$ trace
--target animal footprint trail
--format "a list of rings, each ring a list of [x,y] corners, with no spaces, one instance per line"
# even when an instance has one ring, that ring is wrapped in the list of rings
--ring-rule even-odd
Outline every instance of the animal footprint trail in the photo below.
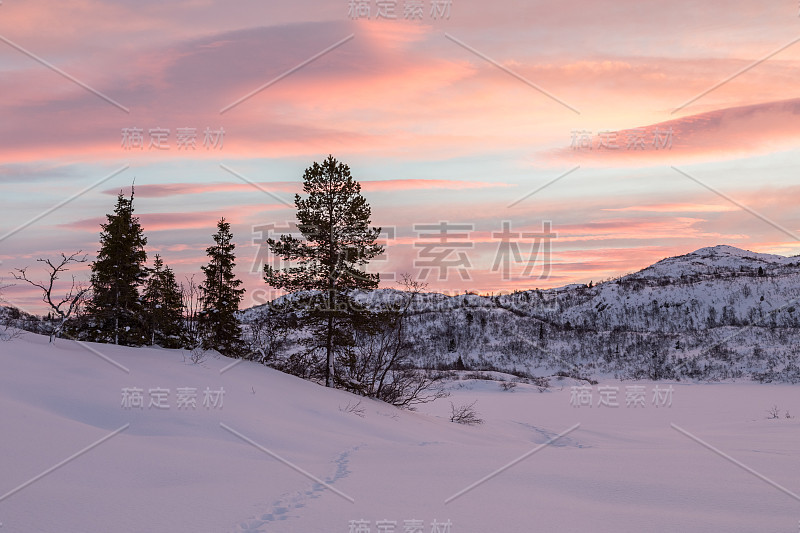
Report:
[[[563,436],[551,442],[551,440],[558,436],[558,433],[529,424],[521,422],[516,422],[520,425],[528,429],[532,430],[537,434],[533,440],[538,444],[542,444],[548,442],[550,446],[557,447],[566,447],[585,448],[590,447],[575,440],[568,436]]]
[[[270,510],[259,517],[239,524],[237,531],[251,533],[267,533],[266,526],[273,523],[301,517],[291,512],[305,508],[312,500],[320,498],[329,489],[318,483],[313,483],[309,489],[282,496],[270,505]],[[351,472],[349,468],[350,457],[352,453],[358,450],[360,445],[339,454],[332,462],[335,467],[333,474],[322,480],[329,485],[333,485],[338,481],[348,476]]]

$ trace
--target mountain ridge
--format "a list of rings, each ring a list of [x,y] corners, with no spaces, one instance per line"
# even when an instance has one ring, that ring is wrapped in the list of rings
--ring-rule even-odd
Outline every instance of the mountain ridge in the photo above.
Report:
[[[620,378],[663,378],[712,380],[745,378],[763,381],[800,381],[800,314],[794,306],[800,296],[800,257],[756,253],[723,244],[664,259],[638,271],[592,285],[574,284],[548,289],[534,289],[498,295],[419,293],[408,322],[414,363],[427,368],[452,368],[459,360],[472,369],[498,370],[528,375],[550,375],[557,372]],[[358,293],[355,298],[368,307],[378,307],[404,294],[394,288]],[[241,312],[246,323],[257,323],[270,308],[269,304]],[[291,301],[291,294],[275,301],[285,304]]]

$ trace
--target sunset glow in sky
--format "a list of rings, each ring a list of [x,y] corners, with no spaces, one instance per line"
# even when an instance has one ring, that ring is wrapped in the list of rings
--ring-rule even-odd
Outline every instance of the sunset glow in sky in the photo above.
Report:
[[[258,245],[265,227],[286,228],[294,219],[293,195],[300,191],[303,169],[331,154],[349,166],[373,209],[373,224],[387,229],[387,253],[372,271],[420,274],[421,224],[469,224],[468,247],[457,249],[468,258],[467,279],[454,267],[442,281],[435,269],[427,279],[431,290],[491,292],[586,283],[635,271],[663,258],[718,244],[783,255],[800,255],[800,151],[796,148],[800,133],[800,20],[797,2],[641,1],[560,2],[451,0],[446,17],[428,0],[422,12],[405,19],[406,0],[395,1],[394,19],[372,0],[368,17],[349,0],[239,1],[4,1],[0,6],[0,199],[0,276],[8,284],[11,270],[29,265],[31,278],[45,276],[35,259],[82,250],[93,260],[104,215],[113,208],[116,194],[136,183],[135,207],[147,235],[149,258],[158,252],[181,278],[199,272],[219,217],[230,219],[237,244],[237,270],[246,287],[245,308],[271,297],[257,269],[265,251]],[[512,261],[509,276],[495,268],[504,220],[515,234],[542,232],[543,221],[552,222],[552,258],[547,279],[540,260],[524,274],[533,239],[517,238],[521,260]],[[7,301],[29,311],[43,312],[38,293],[18,284],[4,291]],[[178,146],[179,131],[196,131],[195,148]],[[169,130],[163,150],[149,145],[157,129]],[[141,148],[122,132],[142,129]],[[88,267],[75,269],[77,279],[88,280]],[[225,130],[216,144],[203,135]]]

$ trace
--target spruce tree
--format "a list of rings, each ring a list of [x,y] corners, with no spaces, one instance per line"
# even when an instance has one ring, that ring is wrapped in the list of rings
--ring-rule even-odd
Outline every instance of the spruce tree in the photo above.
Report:
[[[200,286],[201,291],[202,307],[198,317],[198,326],[203,342],[203,349],[215,349],[224,355],[232,357],[240,357],[244,355],[244,347],[241,338],[241,327],[236,314],[245,290],[239,287],[242,283],[234,274],[235,259],[233,238],[229,224],[223,217],[217,224],[218,231],[212,236],[216,244],[206,249],[209,259],[208,265],[202,267],[206,279]]]
[[[177,348],[183,344],[184,331],[183,304],[181,292],[176,281],[174,273],[169,266],[165,266],[159,254],[155,255],[153,268],[149,272],[149,276],[146,282],[143,295],[143,303],[150,345],[158,345],[169,348]]]
[[[305,326],[310,327],[314,335],[305,341],[311,353],[324,349],[325,357],[324,377],[327,388],[333,385],[335,357],[347,357],[347,348],[353,345],[353,332],[364,322],[365,314],[352,299],[353,290],[370,290],[378,287],[379,277],[364,270],[368,262],[383,251],[383,247],[376,243],[381,228],[370,227],[371,209],[361,193],[361,185],[352,178],[349,167],[330,156],[321,164],[316,162],[304,171],[303,190],[307,197],[295,196],[298,224],[303,239],[285,235],[267,241],[272,252],[288,262],[288,266],[279,270],[265,264],[264,279],[270,286],[291,292],[310,291],[294,296],[304,310],[301,314]]]
[[[146,333],[142,316],[142,305],[139,291],[147,275],[145,246],[147,242],[133,208],[134,193],[132,188],[130,198],[125,198],[120,191],[113,214],[107,214],[107,222],[101,225],[100,248],[96,261],[91,264],[92,298],[88,306],[90,321],[89,338],[97,341],[125,345],[143,345],[146,341]]]

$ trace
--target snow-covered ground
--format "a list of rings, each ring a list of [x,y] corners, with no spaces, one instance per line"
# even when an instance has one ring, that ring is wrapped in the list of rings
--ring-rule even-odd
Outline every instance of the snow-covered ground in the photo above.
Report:
[[[574,407],[572,381],[557,382],[546,393],[523,383],[506,392],[497,381],[463,380],[450,383],[451,396],[408,413],[364,398],[355,412],[347,412],[360,398],[294,378],[253,363],[242,362],[219,373],[234,361],[213,357],[198,365],[186,363],[180,351],[78,344],[60,339],[54,347],[44,337],[28,334],[0,346],[0,532],[323,532],[438,531],[447,531],[451,533],[501,531],[628,532],[798,532],[800,515],[800,388],[792,385],[603,382],[590,388],[592,406]],[[474,402],[484,425],[464,426],[449,422],[450,406]],[[645,387],[645,406],[626,407],[626,394],[633,385]],[[617,387],[619,407],[598,406],[602,386]],[[672,385],[672,406],[652,404],[653,389]],[[133,388],[142,389],[143,408],[122,406],[137,397]],[[158,398],[158,389],[168,389],[162,409],[148,404]],[[177,405],[191,394],[196,389],[196,407]],[[777,405],[780,419],[768,419],[768,410]],[[412,529],[410,520],[421,520],[422,529]],[[397,522],[380,530],[380,520]],[[580,423],[563,438],[551,439]]]

